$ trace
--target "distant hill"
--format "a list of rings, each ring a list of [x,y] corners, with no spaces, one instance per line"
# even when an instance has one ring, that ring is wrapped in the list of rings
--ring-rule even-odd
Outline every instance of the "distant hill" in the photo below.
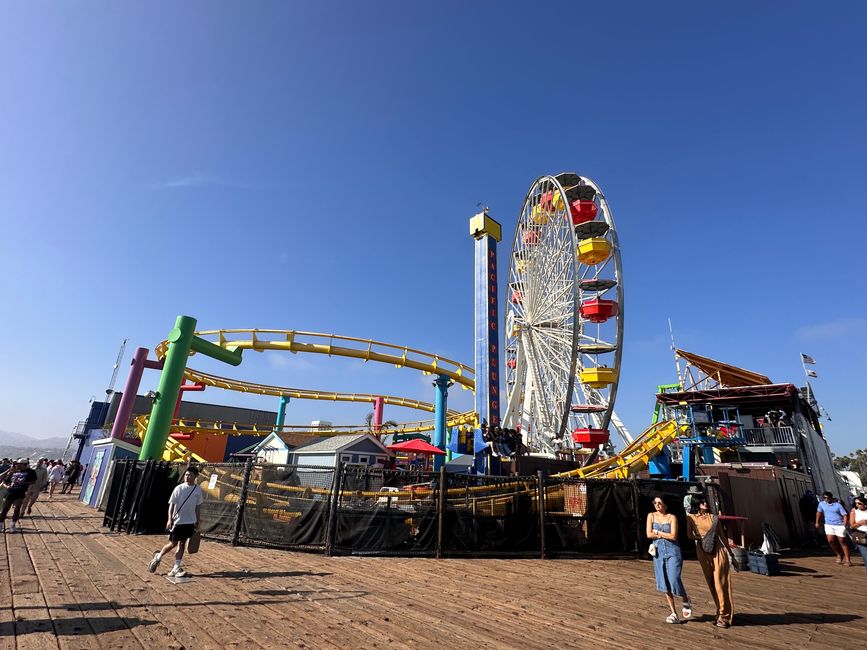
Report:
[[[41,457],[59,458],[67,446],[68,438],[64,437],[54,437],[43,439],[36,439],[16,432],[0,431],[0,458],[5,457],[14,458],[27,457],[33,459]]]

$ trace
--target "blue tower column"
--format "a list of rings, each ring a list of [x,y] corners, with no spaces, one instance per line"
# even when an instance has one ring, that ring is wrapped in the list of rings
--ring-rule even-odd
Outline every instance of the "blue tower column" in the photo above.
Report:
[[[475,408],[478,425],[498,426],[500,421],[499,332],[498,283],[497,242],[501,240],[501,226],[484,211],[470,218],[470,233],[474,240],[474,317]],[[487,445],[476,444],[475,448],[480,449],[475,458],[475,469],[477,473],[490,473],[491,469],[488,464],[492,457],[487,453]],[[482,432],[477,428],[474,435],[480,441]]]
[[[434,427],[433,445],[443,451],[446,451],[446,429],[448,388],[453,383],[448,376],[442,375],[438,375],[433,384],[436,390],[435,396]],[[438,471],[445,464],[445,457],[440,455],[434,456],[434,470]]]
[[[284,395],[280,395],[279,404],[275,425],[275,429],[279,430],[284,424],[285,420],[286,407],[290,400],[290,398]]]

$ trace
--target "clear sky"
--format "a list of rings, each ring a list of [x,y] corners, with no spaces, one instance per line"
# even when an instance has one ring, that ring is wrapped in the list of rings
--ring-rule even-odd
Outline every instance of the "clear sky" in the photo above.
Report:
[[[865,4],[840,2],[819,11],[814,3],[780,2],[551,3],[459,2],[151,2],[38,3],[4,2],[0,14],[0,429],[41,437],[66,434],[86,413],[90,396],[103,396],[121,340],[131,339],[116,388],[122,388],[132,348],[160,342],[181,312],[198,318],[201,328],[270,327],[341,333],[413,346],[472,362],[472,243],[466,223],[480,201],[489,206],[510,240],[523,195],[538,175],[573,170],[599,181],[611,203],[621,240],[626,292],[626,340],[617,412],[635,433],[649,424],[656,385],[675,380],[666,322],[671,316],[679,346],[786,381],[801,382],[800,351],[817,358],[815,392],[834,420],[825,427],[835,453],[865,446],[863,396],[867,349],[865,222],[867,159]],[[250,380],[297,387],[387,393],[434,400],[429,376],[373,364],[269,353],[248,355],[237,370],[198,360],[196,366]],[[369,407],[292,402],[286,422],[360,423]],[[197,400],[275,408],[275,400],[207,390]],[[450,405],[469,407],[469,393],[454,390]],[[386,417],[413,421],[417,414],[391,408]],[[149,372],[141,390],[156,386],[157,374]],[[502,278],[510,252],[501,245]]]

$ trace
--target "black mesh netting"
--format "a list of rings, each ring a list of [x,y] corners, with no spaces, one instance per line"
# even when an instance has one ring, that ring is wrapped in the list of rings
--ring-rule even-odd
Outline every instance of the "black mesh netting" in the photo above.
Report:
[[[324,549],[330,499],[334,474],[334,469],[322,467],[258,465],[252,468],[239,531],[239,542],[250,544],[260,544],[299,549]]]
[[[343,471],[334,524],[333,552],[343,553],[391,555],[435,555],[437,546],[437,506],[439,490],[439,475],[432,473],[379,470],[349,466]]]
[[[601,555],[640,555],[646,547],[645,522],[654,495],[662,495],[680,523],[680,536],[685,535],[684,499],[691,484],[682,482],[643,480],[590,480],[526,477],[497,477],[386,470],[348,465],[336,471],[331,468],[250,464],[202,464],[198,482],[204,492],[200,528],[205,537],[241,544],[344,554],[420,556],[519,557]],[[139,533],[163,533],[168,496],[181,478],[186,465],[157,462],[117,461],[108,496],[105,524],[116,530]],[[716,502],[714,485],[701,487]],[[691,544],[681,543],[686,555],[693,552]]]

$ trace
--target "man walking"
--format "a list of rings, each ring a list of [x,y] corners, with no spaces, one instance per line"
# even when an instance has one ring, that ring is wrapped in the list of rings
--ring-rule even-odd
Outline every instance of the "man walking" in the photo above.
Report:
[[[188,574],[181,566],[187,542],[196,530],[199,524],[200,508],[203,501],[202,491],[195,483],[199,473],[197,468],[191,466],[185,471],[184,482],[175,488],[169,500],[167,528],[169,532],[169,542],[160,550],[155,553],[148,566],[148,570],[152,573],[156,571],[163,556],[168,553],[177,546],[174,566],[168,573],[169,577],[184,577]]]
[[[831,492],[827,491],[822,494],[823,501],[817,505],[815,526],[818,530],[820,526],[820,521],[824,516],[824,530],[830,548],[837,556],[836,564],[845,564],[852,567],[846,535],[845,517],[849,516],[847,512]]]
[[[65,477],[65,482],[61,490],[61,494],[70,493],[72,492],[81,471],[81,466],[79,462],[74,460],[69,463],[64,473]]]
[[[36,473],[29,466],[29,459],[21,458],[6,472],[2,479],[7,475],[11,475],[11,481],[0,512],[0,532],[5,532],[5,521],[9,510],[13,508],[12,523],[9,532],[15,532],[21,515],[21,510],[28,488],[37,481]]]
[[[33,470],[37,477],[35,482],[29,486],[25,498],[24,503],[22,507],[26,507],[26,511],[28,515],[32,514],[32,508],[38,498],[40,493],[48,480],[48,471],[46,465],[47,459],[41,457]]]

